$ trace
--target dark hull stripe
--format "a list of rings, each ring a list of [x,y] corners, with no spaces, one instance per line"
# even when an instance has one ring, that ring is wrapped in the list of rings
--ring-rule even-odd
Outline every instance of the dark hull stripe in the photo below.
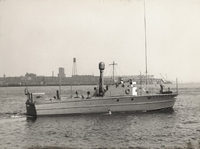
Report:
[[[173,102],[176,100],[172,99],[174,100],[165,100],[161,101],[147,102],[133,103],[125,103],[111,104],[94,105],[80,106],[67,107],[63,108],[57,108],[43,109],[39,109],[38,107],[38,110],[36,105],[36,109],[37,111],[48,110],[54,110],[65,109],[69,109],[82,108],[86,108],[101,107],[107,107],[116,106],[120,106],[135,105],[140,105],[153,104],[162,103]]]

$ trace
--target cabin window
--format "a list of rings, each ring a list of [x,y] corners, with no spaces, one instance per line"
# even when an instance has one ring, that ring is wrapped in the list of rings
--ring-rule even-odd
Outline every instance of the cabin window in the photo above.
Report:
[[[131,98],[131,101],[135,100],[133,99],[135,98]]]
[[[119,99],[116,99],[117,102],[119,102]]]

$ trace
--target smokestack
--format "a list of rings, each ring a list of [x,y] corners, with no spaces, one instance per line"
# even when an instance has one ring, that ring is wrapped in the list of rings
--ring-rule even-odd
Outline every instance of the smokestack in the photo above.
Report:
[[[76,62],[76,58],[73,58],[73,63],[72,72],[72,76],[78,75],[77,74],[77,69]]]
[[[104,94],[104,88],[103,87],[104,85],[103,72],[105,68],[105,64],[102,62],[100,62],[99,65],[100,74],[99,83],[99,96],[103,96]]]

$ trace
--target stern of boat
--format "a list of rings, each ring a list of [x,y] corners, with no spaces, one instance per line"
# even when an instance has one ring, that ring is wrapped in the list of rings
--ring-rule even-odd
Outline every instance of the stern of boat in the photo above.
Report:
[[[32,116],[36,117],[37,115],[35,105],[34,101],[33,103],[32,93],[27,92],[27,93],[24,94],[27,96],[26,105],[26,115],[31,116]]]
[[[34,103],[26,103],[26,115],[33,116],[37,116],[36,112],[35,105]]]

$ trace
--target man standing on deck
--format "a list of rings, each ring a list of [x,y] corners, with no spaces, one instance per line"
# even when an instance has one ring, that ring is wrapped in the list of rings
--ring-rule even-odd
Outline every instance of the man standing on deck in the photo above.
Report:
[[[137,91],[136,82],[131,81],[131,85],[130,85],[132,90],[132,94],[133,96],[137,96]]]

